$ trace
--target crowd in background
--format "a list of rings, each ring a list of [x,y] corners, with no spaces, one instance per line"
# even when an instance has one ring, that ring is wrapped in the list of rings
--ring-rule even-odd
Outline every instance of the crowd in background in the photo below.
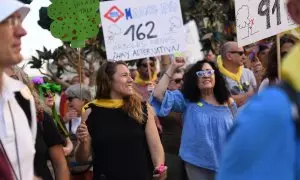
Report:
[[[231,41],[223,43],[218,54],[214,54],[210,51],[203,60],[190,64],[185,64],[185,57],[178,55],[167,55],[159,57],[152,57],[135,60],[134,67],[129,68],[126,62],[106,62],[97,70],[96,89],[89,88],[89,77],[78,75],[69,80],[70,86],[64,87],[45,77],[30,77],[21,69],[14,65],[21,61],[21,56],[14,57],[5,51],[0,51],[1,68],[4,72],[2,89],[5,94],[0,97],[1,119],[10,121],[2,123],[0,156],[4,166],[8,166],[10,170],[2,172],[6,179],[13,179],[28,180],[31,175],[46,180],[56,179],[60,180],[73,179],[121,180],[119,179],[136,180],[166,179],[175,180],[211,180],[215,179],[220,168],[223,150],[227,139],[235,123],[235,117],[247,106],[249,99],[269,86],[275,85],[280,83],[278,71],[278,60],[276,43],[271,38],[245,47],[239,47],[237,42]],[[4,19],[0,19],[0,28],[7,23],[14,28],[17,41],[27,33],[21,26],[24,11],[22,3],[6,4],[13,9]],[[291,35],[283,35],[280,39],[280,54],[282,62],[289,51],[297,44],[298,39]],[[35,168],[29,167],[32,159]]]

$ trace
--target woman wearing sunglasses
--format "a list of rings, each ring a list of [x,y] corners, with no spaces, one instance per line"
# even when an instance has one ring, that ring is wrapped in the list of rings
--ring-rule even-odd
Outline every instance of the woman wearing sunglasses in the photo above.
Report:
[[[59,131],[61,135],[65,140],[65,144],[63,148],[65,156],[69,155],[72,151],[73,149],[73,145],[70,139],[69,134],[60,116],[58,115],[55,104],[55,93],[59,93],[61,90],[61,89],[60,85],[49,83],[38,84],[36,83],[41,97],[44,101],[45,105],[51,109],[52,111],[52,117],[56,126]]]
[[[168,81],[176,70],[184,65],[184,59],[176,59],[165,73],[157,85],[151,99],[151,103],[155,108],[158,115],[163,116],[167,116],[171,111],[178,112],[183,112],[183,128],[179,155],[185,163],[187,173],[189,180],[209,180],[213,179],[218,168],[221,151],[227,133],[228,133],[233,122],[233,115],[238,108],[230,97],[230,93],[227,88],[225,80],[216,67],[214,63],[206,60],[200,61],[193,65],[185,75],[182,90],[170,91],[167,90]]]

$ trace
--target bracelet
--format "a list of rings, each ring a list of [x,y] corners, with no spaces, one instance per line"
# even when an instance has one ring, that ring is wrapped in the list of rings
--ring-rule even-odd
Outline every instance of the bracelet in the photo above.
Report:
[[[166,72],[164,74],[168,76],[169,79],[173,78]]]
[[[166,166],[162,164],[158,167],[156,167],[153,173],[155,176],[155,174],[159,174],[160,175],[166,171]]]

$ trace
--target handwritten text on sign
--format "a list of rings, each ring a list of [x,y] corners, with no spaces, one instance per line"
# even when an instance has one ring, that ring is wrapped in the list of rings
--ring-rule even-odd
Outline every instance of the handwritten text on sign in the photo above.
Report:
[[[241,46],[247,45],[260,40],[280,33],[294,28],[296,27],[295,23],[292,20],[288,15],[285,0],[251,0],[253,1],[245,0],[236,0],[235,4],[237,31],[238,44]]]
[[[164,55],[185,50],[185,37],[180,5],[179,0],[144,0],[142,1],[130,0],[124,1],[112,1],[100,2],[100,9],[106,49],[108,60],[130,60],[154,56]]]

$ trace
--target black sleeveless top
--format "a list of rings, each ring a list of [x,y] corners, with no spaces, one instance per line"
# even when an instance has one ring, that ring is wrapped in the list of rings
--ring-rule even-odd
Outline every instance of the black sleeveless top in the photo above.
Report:
[[[93,168],[94,180],[100,180],[104,176],[106,180],[152,180],[152,175],[153,167],[146,139],[145,130],[145,124],[140,124],[121,109],[114,109],[98,107],[92,104],[88,105],[92,110],[86,122],[92,141],[91,141],[93,153]]]

